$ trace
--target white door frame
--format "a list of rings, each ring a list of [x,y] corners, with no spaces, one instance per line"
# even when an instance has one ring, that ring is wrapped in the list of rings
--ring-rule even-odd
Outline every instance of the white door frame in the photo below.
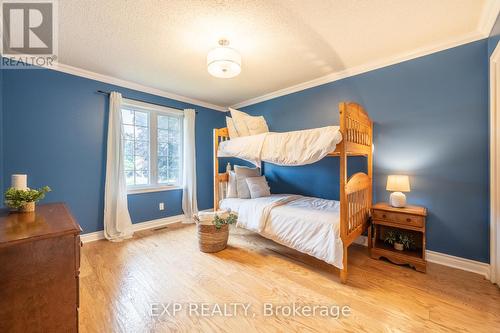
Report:
[[[494,283],[500,284],[500,42],[499,42],[490,58],[490,151],[490,280]]]

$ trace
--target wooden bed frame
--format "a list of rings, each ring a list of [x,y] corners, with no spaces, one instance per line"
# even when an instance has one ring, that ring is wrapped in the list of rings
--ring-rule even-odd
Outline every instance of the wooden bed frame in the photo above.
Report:
[[[343,244],[343,268],[340,272],[341,283],[346,283],[348,270],[347,266],[348,248],[369,226],[369,218],[372,201],[372,171],[373,167],[372,144],[372,135],[373,125],[371,120],[360,104],[349,102],[341,102],[339,106],[340,129],[343,139],[328,156],[335,156],[340,158],[340,231]],[[219,159],[217,155],[219,143],[229,139],[228,128],[214,129],[214,211],[219,209],[219,189],[220,183],[228,181],[228,173],[219,173]],[[367,173],[357,173],[347,178],[347,160],[348,156],[367,156]]]

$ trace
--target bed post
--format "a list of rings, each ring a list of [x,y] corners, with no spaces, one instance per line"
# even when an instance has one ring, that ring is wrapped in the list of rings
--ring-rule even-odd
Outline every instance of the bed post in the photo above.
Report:
[[[340,157],[340,175],[339,179],[340,191],[340,209],[341,229],[340,231],[343,242],[343,268],[340,273],[340,279],[342,283],[347,283],[347,268],[348,246],[345,240],[348,232],[347,227],[348,226],[347,205],[348,205],[346,192],[347,176],[347,156],[345,142],[347,137],[346,126],[346,103],[339,103],[340,130],[343,138],[340,144]]]
[[[218,129],[214,129],[213,132],[213,151],[214,155],[213,170],[213,176],[214,196],[213,207],[214,211],[217,211],[219,207],[219,179],[218,175],[219,171],[219,167],[218,154],[217,156],[219,142],[218,133]]]

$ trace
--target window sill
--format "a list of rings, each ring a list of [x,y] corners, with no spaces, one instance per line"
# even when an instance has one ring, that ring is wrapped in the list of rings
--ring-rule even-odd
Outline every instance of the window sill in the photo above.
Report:
[[[182,186],[159,186],[155,187],[149,187],[131,188],[127,190],[127,194],[130,195],[145,193],[158,192],[168,191],[177,190],[182,190]]]

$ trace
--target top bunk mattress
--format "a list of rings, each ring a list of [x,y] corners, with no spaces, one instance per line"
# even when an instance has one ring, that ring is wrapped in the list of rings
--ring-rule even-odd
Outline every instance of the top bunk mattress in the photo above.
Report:
[[[335,150],[337,144],[341,142],[342,138],[339,126],[329,126],[320,128],[279,133],[272,132],[255,135],[240,137],[221,142],[218,149],[218,157],[236,157],[250,162],[257,166],[263,161],[285,166],[296,166],[310,164],[319,161],[327,155]]]

